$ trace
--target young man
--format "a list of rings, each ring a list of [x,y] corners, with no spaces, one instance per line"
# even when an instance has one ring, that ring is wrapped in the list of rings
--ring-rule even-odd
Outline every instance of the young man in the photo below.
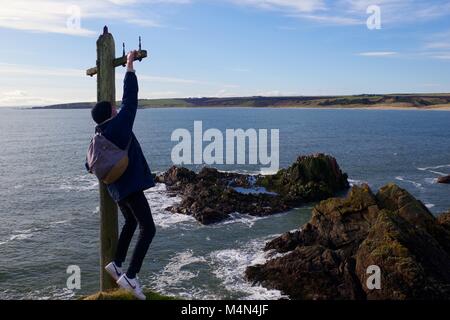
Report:
[[[133,65],[137,51],[133,51],[128,54],[127,61],[127,70],[124,81],[124,87],[121,111],[117,113],[116,108],[108,102],[101,102],[95,105],[91,112],[93,120],[97,123],[96,132],[99,132],[118,147],[124,150],[128,147],[129,165],[123,175],[114,183],[107,186],[110,195],[117,203],[125,219],[125,224],[121,232],[114,261],[107,265],[105,269],[117,282],[119,286],[132,292],[138,299],[146,300],[136,276],[140,270],[146,254],[155,234],[155,227],[148,202],[143,191],[154,186],[154,182],[150,170],[137,139],[132,131],[138,105],[138,84]],[[138,225],[140,230],[139,237],[126,274],[122,270],[122,265],[125,260],[131,240]]]

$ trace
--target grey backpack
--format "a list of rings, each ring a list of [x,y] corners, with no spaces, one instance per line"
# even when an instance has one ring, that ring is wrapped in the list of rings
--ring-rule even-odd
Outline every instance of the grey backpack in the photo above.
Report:
[[[129,163],[128,150],[131,143],[131,139],[125,150],[122,150],[104,136],[98,129],[94,137],[93,137],[89,146],[86,159],[89,172],[96,175],[99,180],[103,181],[107,185],[115,182],[123,175],[127,168]]]

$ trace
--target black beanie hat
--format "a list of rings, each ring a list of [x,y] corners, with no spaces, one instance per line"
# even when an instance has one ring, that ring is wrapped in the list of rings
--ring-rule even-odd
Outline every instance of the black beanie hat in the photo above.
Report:
[[[92,108],[91,113],[93,120],[98,124],[100,124],[111,118],[112,112],[112,106],[110,102],[106,101],[103,101],[98,103]]]

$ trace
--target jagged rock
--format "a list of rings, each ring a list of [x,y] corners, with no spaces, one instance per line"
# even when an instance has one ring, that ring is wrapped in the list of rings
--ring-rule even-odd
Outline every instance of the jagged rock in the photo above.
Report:
[[[438,223],[449,231],[450,231],[450,211],[441,214],[438,218]]]
[[[320,154],[309,156],[299,157],[295,163],[289,168],[280,170],[275,176],[256,176],[226,172],[221,172],[213,168],[203,168],[198,174],[185,168],[173,167],[162,175],[158,176],[157,181],[166,184],[168,190],[181,196],[182,200],[180,204],[166,209],[168,211],[191,215],[203,224],[210,224],[224,220],[232,213],[239,213],[257,216],[263,216],[287,211],[297,205],[309,201],[321,200],[349,187],[347,175],[342,173],[335,159],[330,156]]]
[[[335,198],[323,201],[314,208],[311,221],[297,231],[280,236],[266,245],[266,250],[274,250],[285,255],[268,261],[264,264],[247,268],[246,275],[249,280],[273,289],[279,289],[294,299],[419,299],[428,298],[437,299],[450,299],[450,212],[438,218],[434,217],[424,205],[398,186],[391,184],[383,187],[375,196],[367,185],[353,188],[345,199]],[[374,264],[381,269],[381,290],[370,290],[366,284],[368,278],[367,269]]]
[[[438,183],[445,184],[450,184],[450,175],[446,175],[448,176],[443,176],[438,178],[437,181]]]
[[[168,186],[173,187],[180,184],[185,183],[191,183],[195,180],[196,176],[194,172],[191,171],[186,168],[173,166],[161,176],[159,176],[158,175],[157,182],[164,183]]]
[[[348,280],[351,275],[349,271],[350,267],[342,261],[342,257],[339,252],[332,250],[320,245],[312,245],[310,246],[299,246],[286,256],[268,261],[264,266],[254,266],[247,268],[246,276],[256,283],[261,283],[266,287],[273,289],[278,289],[288,294],[291,298],[298,299],[321,299],[325,300],[332,299],[343,299],[349,297],[355,298],[358,297],[358,288],[353,288],[353,282]]]
[[[450,298],[450,259],[449,252],[431,235],[424,229],[413,225],[397,213],[386,210],[381,210],[367,237],[360,246],[356,255],[356,273],[361,282],[368,299],[435,299]],[[381,290],[370,290],[364,285],[367,279],[367,268],[372,265],[378,265],[381,269]]]

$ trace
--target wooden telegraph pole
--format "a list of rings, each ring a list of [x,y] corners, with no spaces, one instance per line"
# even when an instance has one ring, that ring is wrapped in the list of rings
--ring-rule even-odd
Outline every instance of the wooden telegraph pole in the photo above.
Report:
[[[118,287],[113,279],[105,272],[104,267],[114,259],[118,238],[118,212],[117,205],[110,196],[105,184],[99,180],[100,202],[100,290],[105,291]],[[91,77],[97,74],[97,102],[108,101],[114,106],[116,101],[115,88],[115,68],[119,66],[125,66],[127,59],[124,49],[122,57],[115,59],[115,43],[112,34],[108,32],[107,26],[105,26],[102,34],[97,41],[97,66],[86,71],[86,74]],[[139,40],[139,50],[135,59],[140,61],[147,56],[147,52],[141,49],[141,45]]]

